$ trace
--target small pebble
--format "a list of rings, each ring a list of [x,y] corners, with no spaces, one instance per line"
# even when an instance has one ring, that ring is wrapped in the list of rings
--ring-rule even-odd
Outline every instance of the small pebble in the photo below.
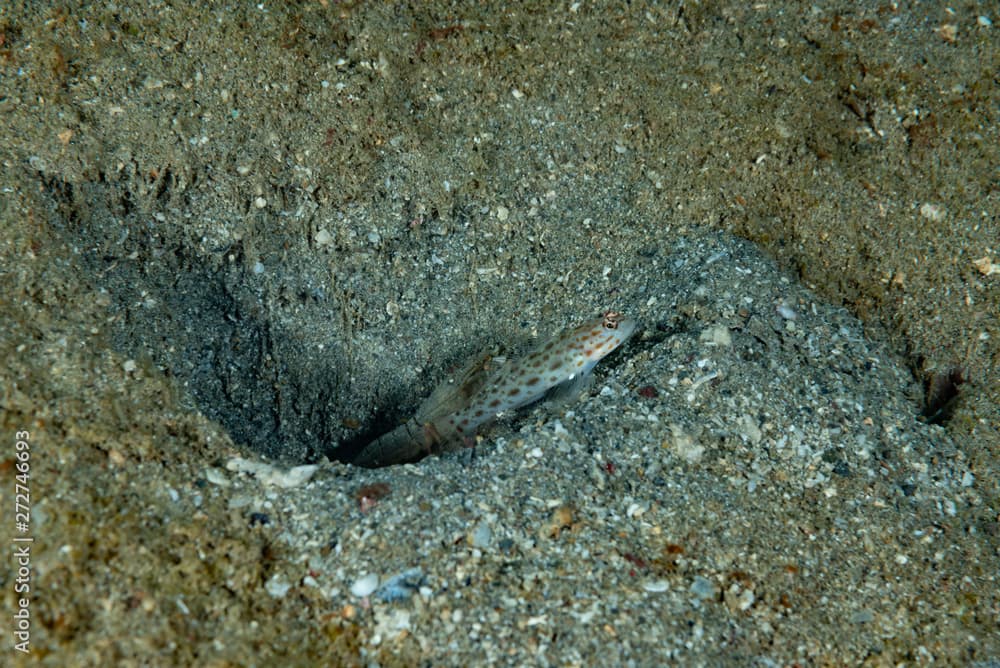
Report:
[[[205,470],[205,478],[213,484],[224,488],[231,486],[231,483],[224,473],[219,469],[215,467],[207,467]]]
[[[283,598],[287,593],[291,587],[291,584],[286,580],[282,574],[275,574],[269,579],[265,585],[265,588],[272,597],[278,599]]]
[[[469,537],[469,542],[472,547],[483,549],[490,547],[493,541],[493,533],[491,528],[485,520],[481,520],[476,526]]]
[[[314,235],[314,241],[318,247],[324,247],[332,245],[333,241],[333,236],[325,229],[321,229]]]
[[[367,574],[357,579],[350,587],[350,591],[355,597],[363,598],[369,596],[378,588],[379,582],[379,578],[377,574]]]
[[[777,307],[777,311],[781,317],[787,320],[795,320],[798,314],[793,307],[782,301]]]
[[[266,483],[285,488],[290,488],[298,486],[308,481],[319,468],[315,465],[306,465],[292,468],[287,471],[282,471],[274,468],[270,475],[261,479]]]
[[[409,599],[420,587],[424,578],[423,570],[418,567],[414,567],[392,577],[376,590],[375,597],[385,602],[394,602]]]
[[[695,597],[702,600],[706,600],[714,597],[716,590],[712,581],[702,576],[695,576],[689,590]]]
[[[376,636],[387,638],[393,638],[398,636],[411,630],[412,626],[411,619],[411,612],[404,609],[395,609],[386,611],[376,611]]]
[[[850,618],[850,622],[857,624],[873,622],[874,616],[872,612],[868,610],[861,610],[853,613]]]
[[[929,220],[934,222],[938,222],[944,219],[946,215],[945,209],[935,204],[925,203],[920,207],[920,215]]]
[[[249,524],[251,527],[258,526],[265,526],[270,524],[270,520],[269,516],[265,513],[259,512],[252,512],[249,517]]]
[[[700,341],[716,346],[729,346],[732,342],[731,334],[727,326],[723,325],[719,325],[705,329],[701,333],[699,337]]]

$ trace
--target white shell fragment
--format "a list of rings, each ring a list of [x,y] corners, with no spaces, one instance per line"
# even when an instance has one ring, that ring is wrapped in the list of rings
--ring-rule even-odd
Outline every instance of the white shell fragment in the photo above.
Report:
[[[305,465],[291,468],[285,471],[264,462],[244,459],[237,456],[226,463],[226,469],[235,472],[252,474],[265,485],[272,485],[288,489],[301,485],[308,481],[319,468],[315,465]]]
[[[354,581],[350,588],[350,592],[355,596],[361,598],[369,596],[378,588],[379,582],[379,576],[376,574],[367,574]]]

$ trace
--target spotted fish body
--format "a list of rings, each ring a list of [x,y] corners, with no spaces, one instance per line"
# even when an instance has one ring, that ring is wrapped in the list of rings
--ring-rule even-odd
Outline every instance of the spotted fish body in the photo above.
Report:
[[[372,467],[408,461],[454,443],[469,442],[478,427],[501,414],[535,402],[554,387],[575,381],[587,375],[597,363],[627,340],[636,327],[636,322],[616,312],[607,312],[604,316],[564,332],[515,362],[505,365],[490,376],[480,367],[469,369],[460,383],[439,388],[421,407],[416,417],[365,447],[353,460],[356,465]]]
[[[536,401],[554,387],[584,376],[603,358],[618,347],[630,336],[636,323],[614,312],[609,312],[603,317],[565,332],[501,371],[473,396],[467,408],[447,417],[446,424],[463,438],[470,437],[478,426],[504,412],[516,409]]]

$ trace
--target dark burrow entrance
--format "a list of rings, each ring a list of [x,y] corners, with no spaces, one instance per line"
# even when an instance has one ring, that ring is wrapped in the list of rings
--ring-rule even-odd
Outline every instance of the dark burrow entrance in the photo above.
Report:
[[[107,332],[113,349],[136,360],[140,367],[157,367],[175,382],[203,414],[223,425],[234,441],[268,457],[288,462],[310,462],[324,455],[347,462],[368,441],[394,426],[407,407],[402,389],[387,404],[401,407],[400,412],[379,416],[369,428],[358,429],[365,419],[351,420],[350,428],[330,413],[351,414],[351,406],[363,405],[347,371],[350,366],[342,344],[332,340],[320,355],[299,336],[280,311],[285,307],[299,318],[330,319],[337,306],[328,295],[298,279],[295,267],[288,267],[283,277],[259,280],[241,242],[205,249],[203,240],[179,238],[178,225],[165,226],[147,211],[141,214],[128,187],[101,178],[74,185],[61,180],[42,178],[57,207],[55,227],[82,259],[82,271],[109,296]],[[268,230],[268,242],[280,248],[293,232]],[[170,175],[160,176],[167,183],[156,196],[168,200]]]

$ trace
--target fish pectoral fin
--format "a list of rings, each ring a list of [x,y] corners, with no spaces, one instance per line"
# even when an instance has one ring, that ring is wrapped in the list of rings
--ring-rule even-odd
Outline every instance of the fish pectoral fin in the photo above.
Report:
[[[438,429],[433,422],[428,422],[423,423],[424,442],[427,453],[431,454],[434,447],[442,442],[442,437]]]
[[[590,373],[578,374],[572,378],[562,382],[550,389],[545,395],[543,399],[551,408],[556,409],[562,408],[572,402],[580,396],[582,392],[592,385],[594,376]]]

